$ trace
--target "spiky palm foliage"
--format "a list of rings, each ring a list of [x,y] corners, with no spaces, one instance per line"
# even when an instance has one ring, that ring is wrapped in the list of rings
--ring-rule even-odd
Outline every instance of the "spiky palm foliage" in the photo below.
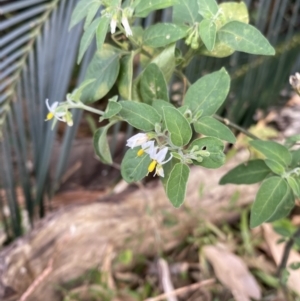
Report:
[[[52,181],[49,181],[49,171],[50,158],[56,131],[51,131],[51,124],[44,122],[46,112],[45,99],[49,98],[51,102],[63,100],[69,87],[76,60],[79,42],[82,32],[81,24],[68,33],[70,17],[77,0],[23,0],[21,1],[0,1],[0,15],[3,20],[0,24],[1,37],[0,44],[0,130],[1,134],[0,149],[0,207],[6,231],[13,237],[22,234],[21,217],[17,193],[21,187],[30,221],[33,222],[37,207],[43,216],[43,199],[46,191],[58,186],[61,177],[65,170],[72,140],[75,134],[80,116],[80,112],[74,112],[74,127],[66,129],[63,139],[62,148]],[[192,81],[198,78],[202,73],[218,69],[220,65],[226,64],[233,78],[232,92],[226,106],[227,114],[237,121],[250,121],[256,108],[268,105],[279,92],[291,71],[290,67],[300,55],[296,51],[300,43],[300,37],[295,33],[300,24],[299,10],[300,0],[247,0],[253,23],[264,33],[279,52],[275,59],[263,59],[238,53],[226,59],[195,58],[197,64],[191,64],[186,73]],[[91,47],[86,54],[81,65],[77,81],[82,82],[88,64],[95,49]],[[165,10],[161,16],[165,22],[171,20],[170,10]],[[147,27],[156,20],[155,14],[151,14],[144,23]],[[5,204],[9,206],[10,218],[6,218]]]
[[[4,19],[0,26],[2,32],[1,43],[2,48],[1,53],[0,119],[1,133],[1,186],[2,216],[5,217],[3,202],[9,204],[10,220],[5,222],[12,225],[11,236],[19,236],[22,232],[20,210],[16,195],[17,187],[22,186],[25,202],[30,221],[32,224],[37,204],[41,215],[43,215],[43,197],[48,186],[48,172],[51,153],[56,132],[51,130],[51,124],[44,121],[46,114],[45,98],[49,98],[51,102],[64,100],[67,93],[74,68],[80,39],[82,32],[81,25],[68,32],[69,20],[77,0],[60,1],[56,0],[25,0],[17,2],[13,1],[1,6],[1,13]],[[77,128],[80,112],[75,112],[75,126],[66,130],[62,141],[63,148],[55,170],[54,183],[58,183],[64,169],[72,140]],[[78,78],[79,82],[83,79],[87,65],[94,51],[91,49],[86,55],[81,67]]]

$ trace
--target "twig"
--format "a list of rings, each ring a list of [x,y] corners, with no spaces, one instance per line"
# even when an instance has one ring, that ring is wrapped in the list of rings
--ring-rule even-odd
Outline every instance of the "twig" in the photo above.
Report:
[[[298,229],[292,236],[288,241],[285,246],[285,247],[281,261],[278,267],[277,274],[278,278],[281,279],[282,273],[283,271],[286,267],[289,255],[292,248],[295,242],[296,237],[297,238],[300,238],[300,228],[298,228]]]
[[[53,266],[53,258],[51,258],[48,263],[47,268],[43,271],[27,289],[22,295],[19,301],[25,301],[29,296],[43,280],[52,272]]]
[[[170,272],[168,264],[163,258],[159,258],[161,259],[158,259],[158,263],[159,276],[163,289],[164,293],[169,297],[165,298],[169,301],[178,301],[178,300],[174,294],[169,294],[174,291],[174,287],[171,280]]]
[[[239,131],[240,132],[244,133],[247,136],[255,140],[261,140],[258,137],[246,130],[236,124],[231,122],[231,121],[226,118],[223,118],[217,115],[214,115],[214,117],[218,120],[222,122],[226,125]]]
[[[153,298],[149,298],[143,301],[158,301],[163,300],[172,295],[174,295],[178,296],[182,294],[190,291],[195,290],[204,286],[207,286],[215,283],[216,280],[213,277],[212,279],[208,279],[201,282],[195,283],[191,285],[180,288],[177,289],[167,294],[162,294]]]

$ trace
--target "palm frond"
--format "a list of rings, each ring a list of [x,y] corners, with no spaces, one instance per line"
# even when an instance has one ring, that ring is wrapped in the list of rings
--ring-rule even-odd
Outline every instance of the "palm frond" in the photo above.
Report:
[[[5,5],[0,9],[6,20],[0,24],[1,30],[5,33],[1,42],[2,46],[0,72],[1,76],[0,93],[0,126],[2,134],[1,144],[1,163],[0,180],[2,195],[9,206],[10,212],[10,223],[13,229],[12,236],[19,236],[22,232],[19,203],[16,193],[17,187],[22,187],[26,207],[31,224],[36,213],[34,208],[38,205],[40,215],[44,215],[44,200],[45,191],[49,190],[49,167],[52,150],[56,135],[56,130],[51,131],[51,124],[44,121],[46,114],[45,98],[49,98],[50,102],[63,101],[69,88],[76,60],[78,46],[82,31],[82,25],[77,26],[69,32],[68,28],[71,15],[77,0],[62,1],[56,0],[49,1],[37,0],[29,0]],[[62,144],[63,146],[56,170],[54,181],[57,184],[63,174],[72,140],[76,132],[81,112],[74,112],[75,127],[66,129]],[[84,58],[79,72],[78,81],[82,81],[89,61],[94,51],[92,46]]]

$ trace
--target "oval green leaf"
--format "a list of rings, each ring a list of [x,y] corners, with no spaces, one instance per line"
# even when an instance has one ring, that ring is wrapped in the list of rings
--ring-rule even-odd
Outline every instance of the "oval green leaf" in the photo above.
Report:
[[[142,180],[148,173],[148,167],[152,160],[151,159],[149,155],[145,153],[141,156],[137,156],[137,148],[133,148],[135,149],[128,149],[122,161],[121,166],[121,174],[123,178],[126,182],[130,183]]]
[[[122,98],[126,100],[132,100],[132,88],[133,70],[133,66],[134,52],[132,51],[130,55],[126,55],[121,58],[120,63],[120,71],[117,83],[119,92]]]
[[[206,19],[210,19],[217,15],[219,8],[217,2],[214,0],[203,0],[199,1],[199,14],[200,14]]]
[[[214,47],[216,38],[216,26],[214,22],[210,20],[205,19],[201,21],[201,22],[199,25],[199,33],[200,37],[208,51],[212,51]]]
[[[173,22],[179,24],[187,24],[191,26],[197,22],[199,22],[203,19],[201,15],[198,12],[199,9],[198,0],[180,0],[178,4],[174,5],[173,10]]]
[[[163,9],[171,6],[176,4],[180,2],[179,0],[141,0],[143,1],[139,1],[138,5],[135,8],[134,16],[137,17],[145,17],[151,12],[155,10]]]
[[[238,51],[244,52],[252,54],[265,55],[274,55],[275,51],[268,41],[256,28],[251,25],[242,22],[236,21],[231,21],[220,28],[218,32],[218,38],[230,47]]]
[[[275,176],[265,180],[260,187],[258,191],[253,205],[251,211],[250,225],[252,229],[253,228],[265,222],[272,217],[276,210],[276,207],[280,206],[281,204],[285,202],[287,195],[289,191],[289,188],[286,181],[280,177]]]
[[[101,50],[97,51],[94,56],[88,67],[86,75],[85,80],[92,79],[96,79],[93,83],[83,90],[82,97],[82,101],[86,103],[91,103],[104,97],[110,90],[114,84],[116,80],[119,73],[119,69],[120,65],[119,60],[119,51],[110,45],[104,44]]]
[[[149,27],[144,31],[143,38],[143,44],[147,46],[154,47],[154,48],[163,47],[177,41],[186,36],[188,27],[184,26],[182,26],[170,23],[159,23]]]
[[[258,160],[252,160],[246,163],[243,163],[231,170],[221,178],[219,184],[223,185],[231,183],[232,184],[254,184],[260,182],[266,178],[270,173],[271,172],[267,165],[265,164],[264,160],[256,159]]]
[[[93,21],[88,27],[84,33],[81,39],[79,48],[79,52],[77,61],[78,65],[80,63],[82,59],[84,54],[91,43],[92,41],[96,30],[101,21],[101,17],[99,17]]]
[[[300,186],[299,179],[295,179],[294,177],[289,176],[288,178],[287,176],[287,181],[290,187],[295,195],[295,196],[300,197]]]
[[[100,122],[104,120],[104,119],[108,119],[111,118],[119,113],[122,108],[122,107],[117,101],[116,103],[117,96],[115,97],[109,100],[109,101],[105,111],[103,115],[99,120]]]
[[[93,142],[94,149],[97,155],[103,163],[109,164],[113,163],[107,138],[107,132],[110,127],[118,121],[113,121],[105,126],[105,127],[100,128],[94,133]]]
[[[198,121],[193,124],[196,132],[197,132],[206,136],[210,136],[214,137],[227,141],[231,143],[235,143],[236,139],[234,135],[228,127],[214,118],[209,116],[204,116],[206,117],[201,117]]]
[[[220,69],[220,70],[204,76],[191,85],[186,94],[184,100],[184,105],[188,105],[191,111],[195,114],[200,110],[203,110],[202,116],[209,116],[215,113],[218,109],[223,103],[226,98],[229,91],[230,85],[230,78],[225,68]]]
[[[275,161],[280,164],[284,167],[287,167],[291,162],[291,155],[287,148],[282,145],[272,141],[253,140],[249,142],[252,147],[253,147],[260,152],[268,159]]]
[[[163,111],[164,119],[166,127],[170,134],[170,138],[173,144],[178,147],[186,145],[190,140],[192,136],[192,130],[190,125],[186,118],[175,108],[165,106],[164,108],[163,106]]]
[[[162,72],[159,68],[155,63],[150,63],[146,68],[142,74],[140,82],[140,91],[142,98],[143,102],[150,104],[156,99],[160,99],[164,100],[168,102],[169,100],[168,95],[168,91],[166,81]]]
[[[188,166],[185,164],[181,163],[177,163],[172,170],[169,176],[168,183],[167,181],[166,188],[166,192],[169,199],[173,205],[173,206],[177,208],[181,206],[184,201],[186,192],[186,188],[190,170]]]
[[[150,131],[154,129],[155,128],[155,124],[160,122],[161,118],[157,111],[149,105],[132,101],[120,101],[119,104],[121,104],[122,108],[120,112],[119,113],[120,116],[131,125],[136,128],[145,131]]]

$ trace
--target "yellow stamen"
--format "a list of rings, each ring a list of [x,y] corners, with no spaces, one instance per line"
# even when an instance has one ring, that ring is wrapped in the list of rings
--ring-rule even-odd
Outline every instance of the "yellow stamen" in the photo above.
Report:
[[[137,152],[137,156],[142,156],[144,154],[144,150],[142,149],[141,149]]]
[[[154,170],[157,164],[157,161],[153,160],[148,167],[148,171],[151,172]]]
[[[46,121],[49,120],[51,120],[54,116],[55,115],[51,112],[49,112],[46,117]]]

